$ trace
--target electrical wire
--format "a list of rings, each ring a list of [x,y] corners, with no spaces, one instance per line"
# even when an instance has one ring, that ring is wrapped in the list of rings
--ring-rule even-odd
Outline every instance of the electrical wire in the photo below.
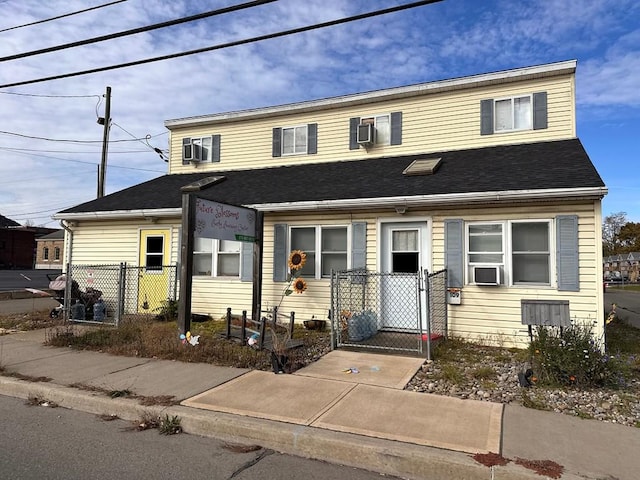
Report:
[[[337,25],[368,18],[435,3],[443,0],[423,0],[385,9],[379,10],[335,20],[292,29],[245,39],[193,50],[135,61],[81,71],[18,82],[0,85],[0,88],[13,87],[84,75],[145,64],[217,50],[243,45],[286,36]]]
[[[27,52],[1,57],[0,62],[25,58],[46,53],[49,53],[75,47],[101,42],[167,27],[190,22],[201,19],[262,5],[267,3],[271,3],[278,0],[254,0],[254,1],[214,10],[174,20],[168,21],[115,33],[55,46]]]
[[[86,161],[71,159],[50,156],[44,155],[33,154],[29,154],[22,152],[12,152],[15,154],[42,158],[69,162],[90,165],[94,166],[98,166],[98,163]],[[109,165],[109,168],[116,168],[130,170],[165,174],[166,171],[139,168],[116,165]],[[14,180],[12,180],[5,183],[14,183]],[[93,153],[99,153],[98,151]]]
[[[101,95],[56,95],[34,94],[25,93],[11,92],[0,92],[0,94],[11,95],[31,97],[52,98],[101,98]]]
[[[86,144],[99,143],[103,143],[103,140],[81,140],[59,139],[54,139],[43,137],[32,136],[13,132],[9,132],[0,130],[0,134],[15,136],[26,138],[55,142],[68,143]],[[118,143],[138,141],[144,140],[144,138],[135,138],[130,140],[126,139],[118,140],[109,140],[109,144],[114,143]]]
[[[29,23],[7,28],[0,30],[0,33],[12,30],[35,25],[40,24],[59,19],[79,14],[109,6],[127,1],[128,0],[119,0],[108,3],[96,6],[85,9],[64,14],[58,16],[36,21]]]

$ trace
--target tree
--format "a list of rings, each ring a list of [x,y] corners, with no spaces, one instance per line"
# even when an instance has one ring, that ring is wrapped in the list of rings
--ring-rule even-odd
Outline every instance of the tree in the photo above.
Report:
[[[618,253],[623,253],[619,251],[621,245],[618,236],[623,226],[628,223],[626,212],[616,212],[618,213],[613,213],[605,217],[603,221],[602,231],[603,253],[604,257]]]
[[[640,251],[640,223],[629,222],[622,226],[617,236],[617,241],[622,251],[620,253],[636,252]]]

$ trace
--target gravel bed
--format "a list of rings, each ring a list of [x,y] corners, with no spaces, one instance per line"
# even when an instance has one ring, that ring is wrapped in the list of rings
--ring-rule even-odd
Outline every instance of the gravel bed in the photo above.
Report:
[[[497,360],[496,355],[485,355],[481,362],[470,363],[463,360],[452,362],[426,362],[405,388],[410,391],[444,395],[460,398],[503,403],[513,403],[533,408],[630,426],[640,427],[640,382],[637,378],[630,381],[625,388],[616,390],[610,389],[552,389],[534,385],[528,388],[521,387],[518,380],[518,374],[526,370],[527,365],[517,359],[514,353],[506,362],[503,358],[509,355],[506,351]]]

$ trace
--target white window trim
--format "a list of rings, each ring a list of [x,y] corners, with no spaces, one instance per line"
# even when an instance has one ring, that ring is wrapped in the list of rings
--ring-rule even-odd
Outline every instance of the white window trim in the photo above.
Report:
[[[515,288],[557,288],[555,244],[556,240],[555,223],[552,219],[546,218],[521,219],[498,221],[475,221],[465,222],[465,240],[464,263],[465,284],[474,285],[470,273],[472,266],[497,266],[501,268],[502,285]],[[548,225],[549,265],[549,283],[513,283],[512,262],[513,251],[512,244],[512,230],[511,226],[516,223],[545,223]],[[469,228],[473,225],[502,225],[502,245],[503,263],[481,262],[469,262],[469,256],[470,252],[469,245]]]
[[[494,133],[504,133],[533,130],[533,112],[534,108],[533,101],[533,94],[524,94],[522,95],[516,95],[498,98],[493,99],[493,112],[494,110],[493,119],[493,129]],[[530,109],[529,116],[529,126],[522,128],[515,128],[515,116],[514,99],[529,98]],[[498,119],[497,110],[497,103],[505,100],[511,100],[511,118],[513,127],[510,129],[499,129],[497,123]]]
[[[362,116],[360,119],[360,124],[373,123],[374,127],[374,141],[373,145],[378,146],[386,146],[390,145],[391,137],[391,112],[382,113],[371,115]],[[388,141],[384,142],[378,142],[378,119],[382,117],[386,117],[389,131],[388,132]]]
[[[351,237],[352,233],[351,229],[351,225],[345,224],[330,224],[326,225],[290,225],[288,229],[287,243],[289,252],[294,248],[291,246],[292,230],[306,228],[314,228],[315,232],[315,262],[314,269],[315,273],[314,277],[302,277],[306,279],[313,279],[317,280],[330,278],[329,276],[323,277],[322,274],[322,257],[321,242],[322,238],[321,233],[323,229],[342,228],[346,228],[347,235],[346,256],[347,269],[351,268],[351,252],[352,244]]]
[[[242,249],[241,245],[238,252],[221,252],[219,247],[220,243],[219,239],[202,238],[202,240],[208,241],[212,243],[211,251],[201,250],[193,251],[193,255],[211,255],[211,270],[209,274],[201,275],[193,275],[193,277],[202,278],[227,279],[225,280],[234,279],[240,279],[242,276]],[[239,264],[239,275],[218,275],[219,255],[237,255]]]
[[[191,137],[191,142],[193,150],[193,161],[201,163],[208,163],[212,162],[213,138],[212,134],[199,137]],[[207,158],[199,158],[196,154],[197,151],[202,151],[202,143],[204,139],[210,140],[210,144],[208,147],[208,153]],[[198,146],[199,148],[195,148]]]
[[[287,156],[302,155],[307,154],[308,150],[308,146],[309,140],[308,124],[300,124],[302,125],[289,126],[281,127],[281,133],[280,131],[281,139],[281,148],[280,148],[282,156]],[[296,133],[299,128],[304,128],[306,132],[306,139],[304,149],[303,151],[296,151]],[[294,131],[293,147],[294,152],[284,152],[285,144],[284,138],[285,130],[291,130],[292,128]]]

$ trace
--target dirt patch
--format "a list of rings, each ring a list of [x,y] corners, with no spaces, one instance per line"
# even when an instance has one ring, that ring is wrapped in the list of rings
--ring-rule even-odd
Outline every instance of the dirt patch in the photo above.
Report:
[[[534,471],[538,474],[553,479],[560,479],[564,471],[564,467],[553,461],[549,460],[530,460],[519,458],[517,458],[513,461],[517,464]]]
[[[473,459],[480,463],[488,467],[497,466],[505,466],[511,461],[497,453],[490,452],[485,454],[480,453],[474,454]]]

